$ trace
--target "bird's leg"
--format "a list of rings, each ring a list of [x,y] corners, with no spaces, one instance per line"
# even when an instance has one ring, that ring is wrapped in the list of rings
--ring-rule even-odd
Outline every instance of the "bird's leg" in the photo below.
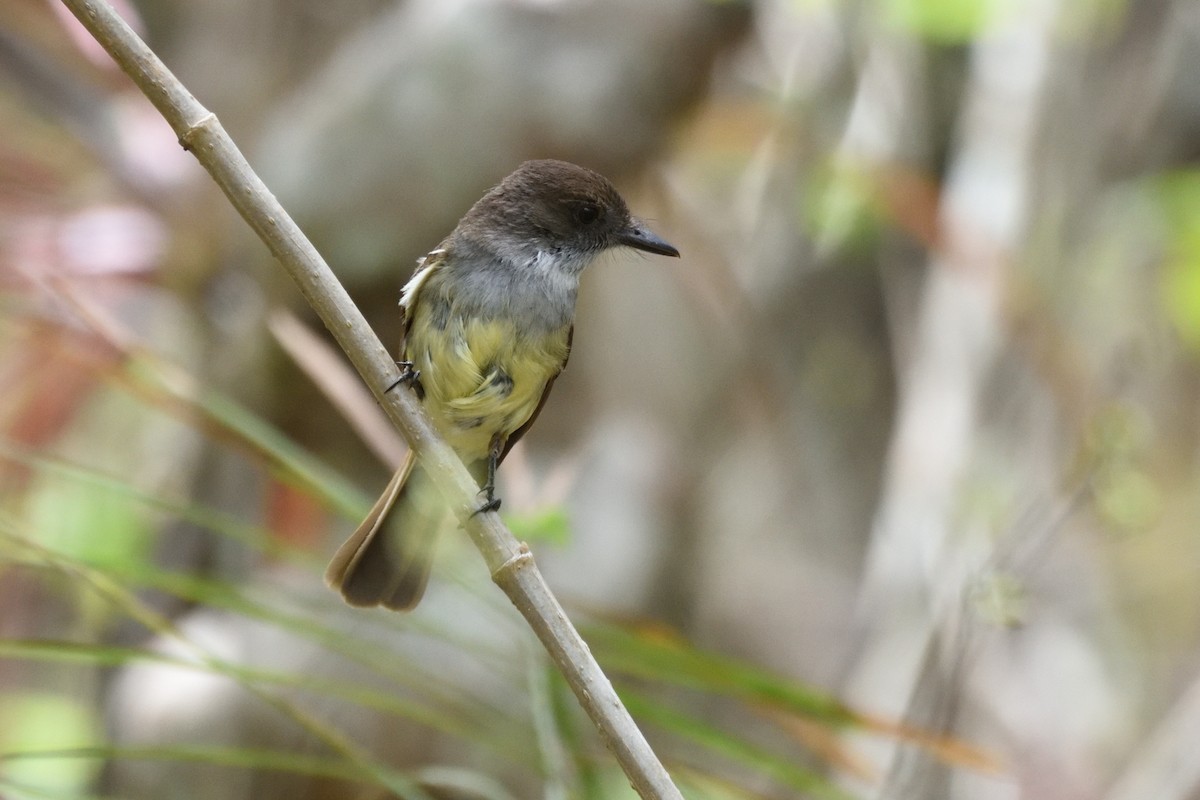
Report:
[[[497,511],[501,505],[501,499],[494,496],[495,488],[495,477],[498,464],[504,446],[505,438],[498,433],[491,439],[487,461],[487,481],[480,491],[486,495],[487,501],[475,511],[471,516],[490,511]]]
[[[421,391],[419,380],[420,376],[420,371],[415,369],[412,361],[397,361],[396,364],[401,370],[400,376],[390,385],[385,390],[385,394],[391,391],[401,384],[407,384],[419,392]]]

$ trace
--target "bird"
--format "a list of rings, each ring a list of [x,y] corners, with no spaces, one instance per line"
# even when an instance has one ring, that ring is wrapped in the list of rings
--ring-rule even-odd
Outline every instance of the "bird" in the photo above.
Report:
[[[499,509],[500,500],[495,495],[495,470],[536,420],[570,355],[580,274],[602,252],[619,246],[667,257],[680,257],[679,251],[634,217],[612,183],[596,171],[564,161],[545,159],[525,162],[476,201],[442,243],[422,258],[400,294],[403,333],[400,351],[401,378],[416,394],[438,430],[483,487],[480,512]],[[437,533],[453,518],[415,454],[410,451],[365,519],[336,552],[325,573],[326,582],[352,606],[410,610],[420,601],[427,585]]]

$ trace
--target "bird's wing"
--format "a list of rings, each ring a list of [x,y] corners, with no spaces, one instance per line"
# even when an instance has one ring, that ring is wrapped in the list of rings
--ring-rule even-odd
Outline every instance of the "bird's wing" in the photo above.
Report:
[[[412,276],[403,288],[400,301],[402,333],[400,351],[400,357],[405,358],[408,321],[414,317],[416,305],[420,301],[421,290],[430,276],[446,262],[448,249],[444,244],[417,261],[417,267]]]
[[[557,371],[547,381],[538,403],[530,417],[516,430],[507,439],[498,461],[502,462],[512,448],[532,426],[538,417],[547,400],[556,379],[562,372],[568,363],[573,337],[573,324],[568,332],[567,343],[567,350],[562,362]]]

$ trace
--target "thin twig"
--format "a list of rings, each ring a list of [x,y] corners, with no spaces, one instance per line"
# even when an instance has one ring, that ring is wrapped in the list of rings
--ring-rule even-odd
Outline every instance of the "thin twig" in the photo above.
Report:
[[[641,797],[683,799],[547,585],[529,554],[494,513],[474,515],[479,489],[453,450],[438,437],[412,391],[383,392],[400,377],[397,367],[323,259],[255,173],[215,117],[197,101],[104,0],[62,0],[71,11],[140,88],[174,129],[183,147],[195,155],[236,208],[282,264],[380,402],[386,413],[420,456],[423,465],[482,554],[495,580],[530,624]]]

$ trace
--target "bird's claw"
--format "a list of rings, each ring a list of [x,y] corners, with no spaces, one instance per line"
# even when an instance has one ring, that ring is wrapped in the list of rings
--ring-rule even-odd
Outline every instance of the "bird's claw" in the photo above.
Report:
[[[488,500],[473,512],[471,516],[473,517],[483,513],[498,511],[501,506],[501,498],[494,497],[489,490],[488,495]]]
[[[385,390],[385,394],[391,391],[401,384],[407,384],[410,386],[415,387],[419,385],[420,371],[414,369],[412,361],[400,361],[395,363],[401,370],[400,376],[390,385]]]

